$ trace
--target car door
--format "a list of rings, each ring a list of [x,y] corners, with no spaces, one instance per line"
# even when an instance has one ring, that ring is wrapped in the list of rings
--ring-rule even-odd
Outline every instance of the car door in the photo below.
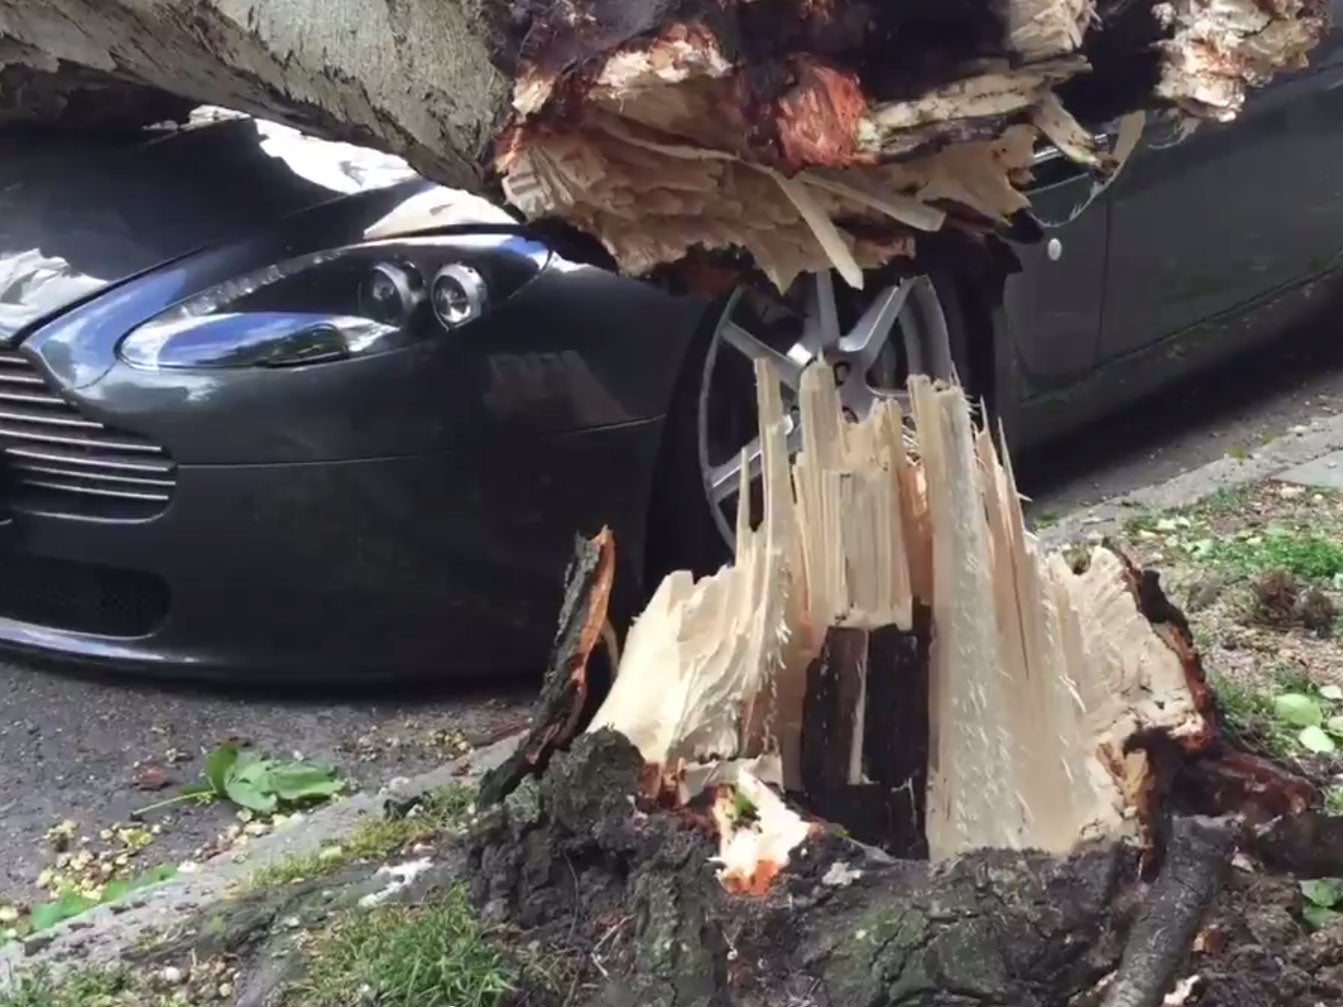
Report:
[[[1186,136],[1167,119],[1150,122],[1141,144],[1111,189],[1109,249],[1099,357],[1103,360],[1121,356],[1333,267],[1343,241],[1343,63],[1338,28],[1314,51],[1310,68],[1284,76],[1250,94],[1241,117],[1229,124],[1206,123]],[[1343,0],[1332,0],[1336,20],[1343,12]]]

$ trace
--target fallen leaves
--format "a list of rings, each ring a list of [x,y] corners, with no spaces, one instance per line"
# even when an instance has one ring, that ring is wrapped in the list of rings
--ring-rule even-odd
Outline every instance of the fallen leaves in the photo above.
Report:
[[[182,789],[179,795],[136,811],[137,818],[149,811],[187,800],[209,801],[225,800],[245,809],[262,814],[271,814],[281,809],[322,802],[344,790],[347,783],[333,767],[296,758],[286,760],[262,755],[233,743],[218,745],[206,755],[203,779]]]
[[[1298,886],[1305,900],[1301,914],[1312,930],[1322,929],[1343,920],[1343,912],[1339,912],[1339,907],[1343,907],[1343,879],[1335,878],[1322,878],[1299,881]]]
[[[1335,705],[1343,696],[1343,689],[1336,685],[1327,685],[1317,690],[1318,695],[1310,695],[1300,692],[1287,692],[1274,697],[1273,713],[1283,724],[1300,729],[1297,738],[1302,747],[1315,754],[1328,754],[1337,751],[1337,739],[1343,739],[1343,716]]]

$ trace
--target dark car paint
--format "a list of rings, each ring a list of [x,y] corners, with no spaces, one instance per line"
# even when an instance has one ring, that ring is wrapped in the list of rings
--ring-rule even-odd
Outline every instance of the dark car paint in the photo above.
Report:
[[[1249,96],[1244,114],[1231,124],[1205,123],[1185,137],[1160,116],[1150,120],[1140,144],[1113,185],[1075,220],[1046,230],[1061,246],[1061,255],[1051,261],[1046,243],[1017,248],[1024,270],[1007,281],[1003,310],[995,319],[998,403],[1017,447],[1025,447],[1092,419],[1251,346],[1315,322],[1337,308],[1343,232],[1343,32],[1338,25],[1343,0],[1331,0],[1336,25],[1313,54],[1310,67],[1281,77]],[[1084,205],[1092,184],[1086,178],[1058,180],[1032,196],[1041,217],[1054,222],[1069,220],[1068,207]]]
[[[4,541],[20,553],[157,573],[168,585],[173,601],[168,619],[149,636],[127,639],[66,631],[0,618],[0,639],[8,646],[139,670],[233,678],[340,680],[352,677],[433,676],[484,672],[534,671],[547,646],[559,599],[556,581],[570,554],[572,535],[610,525],[621,545],[617,578],[631,606],[641,583],[640,553],[649,482],[660,439],[660,419],[513,444],[483,436],[471,447],[449,453],[309,464],[183,467],[173,504],[151,521],[110,523],[17,512]]]
[[[138,185],[118,214],[121,245],[146,244],[119,257],[119,281],[43,324],[30,325],[12,341],[85,416],[163,444],[178,466],[173,499],[164,512],[150,519],[110,520],[27,506],[0,533],[0,547],[19,555],[151,573],[166,583],[171,600],[167,618],[149,635],[122,639],[0,618],[0,641],[12,647],[141,669],[166,668],[198,674],[342,678],[358,675],[428,675],[534,667],[547,644],[573,534],[611,525],[619,542],[620,607],[632,607],[642,588],[645,523],[667,405],[705,305],[552,255],[541,273],[475,323],[409,347],[369,357],[290,368],[147,371],[119,360],[115,346],[128,331],[173,303],[227,279],[298,254],[348,243],[405,199],[432,187],[419,180],[340,199],[297,199],[288,213],[246,219],[234,239],[194,252],[174,235],[162,239]],[[473,256],[535,255],[535,244],[516,228],[486,224],[453,228],[440,236]],[[43,244],[75,254],[80,236],[57,230]],[[240,142],[231,125],[193,133]],[[258,160],[256,185],[268,184],[273,165]],[[117,154],[129,160],[146,154],[139,148]],[[205,215],[211,194],[198,188]]]

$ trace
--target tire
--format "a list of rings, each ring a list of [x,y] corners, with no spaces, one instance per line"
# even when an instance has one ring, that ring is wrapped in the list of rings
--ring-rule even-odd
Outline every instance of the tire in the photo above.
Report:
[[[707,379],[722,381],[722,373],[712,376],[707,365],[724,312],[732,305],[735,313],[743,310],[736,294],[720,299],[710,308],[690,344],[669,410],[650,501],[646,559],[647,583],[651,589],[672,569],[689,569],[699,576],[714,572],[732,557],[707,495],[700,454],[700,403]],[[929,278],[946,324],[949,360],[962,383],[973,396],[977,389],[969,352],[968,309],[954,276],[934,273]],[[754,386],[750,364],[730,374],[731,397],[747,404],[753,421]],[[722,353],[714,364],[721,367]]]

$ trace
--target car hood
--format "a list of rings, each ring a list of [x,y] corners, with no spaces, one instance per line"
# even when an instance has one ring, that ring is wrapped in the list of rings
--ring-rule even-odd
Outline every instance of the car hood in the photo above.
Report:
[[[24,137],[21,144],[8,144],[0,164],[0,343],[9,343],[23,330],[123,280],[203,248],[247,236],[297,212],[373,190],[402,186],[409,197],[440,189],[421,180],[402,159],[355,146],[309,138],[289,128],[230,113],[202,110],[187,127],[148,132],[119,142],[66,136]],[[465,193],[452,223],[494,223],[511,220],[503,211]]]

